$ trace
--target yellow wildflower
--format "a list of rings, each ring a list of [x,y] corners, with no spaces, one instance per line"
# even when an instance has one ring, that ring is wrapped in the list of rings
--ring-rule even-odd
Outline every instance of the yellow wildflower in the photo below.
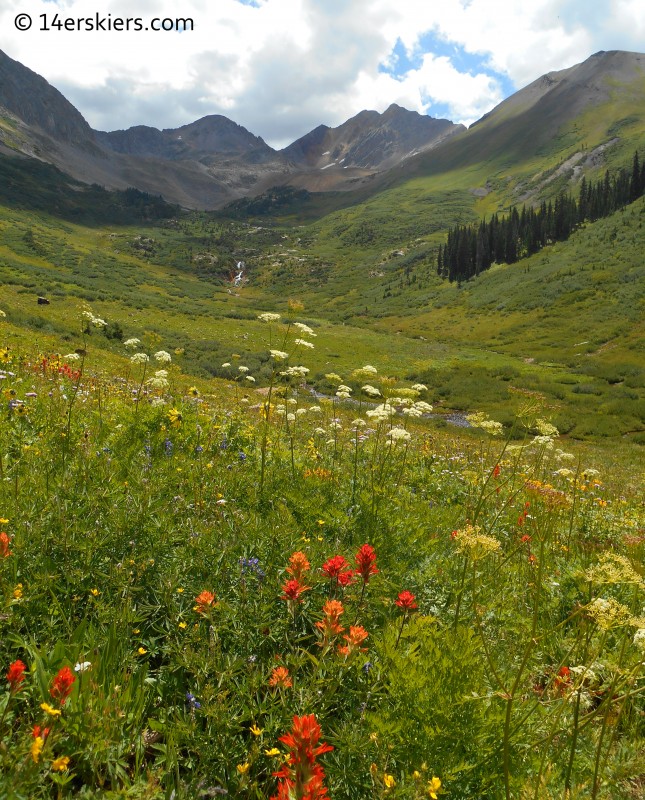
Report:
[[[249,770],[250,766],[249,762],[246,762],[242,764],[238,764],[236,768],[238,773],[241,775],[245,775]]]
[[[387,789],[393,788],[396,784],[394,776],[387,773],[383,775],[383,780],[384,784]]]
[[[61,711],[55,708],[49,704],[45,702],[40,704],[41,709],[47,714],[53,717],[57,717],[61,715]]]
[[[44,739],[40,736],[34,737],[30,750],[32,758],[34,763],[38,763],[41,754],[44,746]]]
[[[181,412],[177,408],[172,408],[167,412],[167,417],[170,423],[174,427],[179,427],[183,419]]]
[[[138,654],[142,656],[146,654],[147,653],[147,649],[144,647],[142,646],[138,648]]]
[[[441,787],[441,781],[437,776],[433,776],[432,780],[428,784],[428,793],[429,797],[433,800],[437,800],[438,796],[438,792]]]
[[[52,763],[50,768],[54,771],[58,771],[62,772],[67,770],[70,761],[69,757],[65,756],[57,757]]]
[[[255,723],[250,727],[250,731],[255,737],[260,736],[264,729],[260,729]]]
[[[23,595],[23,585],[22,583],[18,583],[14,589],[13,591],[13,595],[14,599],[21,599]]]
[[[282,752],[277,748],[274,747],[272,748],[264,751],[266,756],[271,757],[279,756]]]

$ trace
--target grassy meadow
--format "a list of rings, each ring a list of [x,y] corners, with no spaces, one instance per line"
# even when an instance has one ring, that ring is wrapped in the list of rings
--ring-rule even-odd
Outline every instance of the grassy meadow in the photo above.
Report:
[[[328,397],[311,397],[306,372],[324,334],[301,320],[299,310],[239,321],[239,332],[263,346],[266,360],[253,364],[234,352],[223,363],[229,379],[194,379],[179,366],[183,355],[155,339],[108,340],[93,305],[74,317],[77,332],[66,356],[41,349],[51,332],[34,331],[32,340],[7,316],[0,323],[10,347],[1,350],[4,408],[0,430],[0,568],[2,572],[2,660],[6,680],[0,706],[0,787],[7,798],[315,798],[637,798],[642,791],[645,639],[641,475],[618,469],[606,452],[559,437],[543,394],[516,391],[512,429],[482,413],[470,417],[471,428],[451,430],[429,415],[435,388],[352,359],[353,340],[339,341],[344,367],[327,373]],[[99,335],[110,345],[105,351],[93,346]]]

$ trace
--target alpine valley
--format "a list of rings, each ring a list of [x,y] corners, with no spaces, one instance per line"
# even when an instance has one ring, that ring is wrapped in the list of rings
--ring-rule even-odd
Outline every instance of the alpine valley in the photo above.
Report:
[[[516,263],[497,263],[471,280],[447,280],[438,273],[438,252],[451,228],[509,214],[510,209],[538,209],[602,180],[631,174],[645,142],[645,55],[617,51],[597,53],[582,64],[543,77],[514,94],[469,129],[392,106],[383,114],[366,110],[335,129],[322,125],[279,152],[223,116],[210,116],[172,131],[142,126],[108,133],[93,131],[78,111],[42,78],[0,52],[0,201],[2,205],[0,263],[8,318],[16,335],[35,326],[60,351],[60,337],[75,341],[69,303],[86,300],[127,335],[154,332],[183,349],[182,368],[197,375],[220,376],[232,349],[261,365],[256,314],[265,309],[286,311],[289,301],[299,303],[321,334],[309,380],[324,389],[324,373],[346,369],[349,358],[338,345],[351,336],[355,353],[398,376],[413,375],[434,385],[436,409],[496,411],[508,425],[512,415],[507,406],[509,388],[543,392],[561,431],[579,437],[643,437],[642,306],[643,260],[642,198],[601,219],[576,218],[567,237],[549,232],[548,245],[529,255],[520,247]],[[116,354],[120,340],[95,336],[94,346]],[[46,296],[51,304],[36,307],[34,296]]]

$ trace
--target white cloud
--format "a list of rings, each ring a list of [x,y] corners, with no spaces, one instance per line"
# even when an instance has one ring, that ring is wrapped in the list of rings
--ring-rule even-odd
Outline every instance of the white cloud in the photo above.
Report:
[[[438,103],[454,121],[471,122],[500,101],[509,83],[518,89],[545,73],[577,64],[599,49],[641,49],[645,36],[645,4],[640,0],[531,0],[507,0],[496,4],[488,0],[444,0],[440,3],[417,3],[401,0],[256,0],[252,3],[231,0],[115,0],[4,0],[0,9],[0,48],[56,85],[97,129],[115,129],[137,124],[174,127],[210,113],[223,113],[275,145],[284,145],[321,123],[337,125],[366,107],[382,111],[393,102],[430,114]],[[94,18],[101,4],[100,17],[193,18],[195,30],[178,33],[39,30],[45,13],[49,22],[57,11],[61,18]],[[30,13],[34,24],[28,32],[17,31],[13,22],[18,13]],[[397,64],[393,54],[398,41],[405,48],[409,61]]]

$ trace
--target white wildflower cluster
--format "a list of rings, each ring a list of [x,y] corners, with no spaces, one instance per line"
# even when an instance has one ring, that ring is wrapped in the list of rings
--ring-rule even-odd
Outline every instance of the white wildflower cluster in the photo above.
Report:
[[[334,383],[341,383],[343,379],[341,379],[343,378],[335,373],[327,373],[329,374],[325,374],[325,378],[331,382]]]
[[[373,409],[367,410],[366,415],[377,423],[389,421],[396,413],[396,408],[388,402],[380,405]]]
[[[154,354],[154,359],[159,363],[164,363],[166,364],[171,363],[172,359],[171,355],[166,351],[160,350]]]
[[[352,391],[351,387],[344,385],[345,384],[340,384],[337,389],[336,396],[340,399],[349,399]]]
[[[561,477],[568,478],[574,475],[574,472],[570,469],[565,467],[557,469],[554,474],[557,475]]]
[[[257,382],[256,381],[255,377],[249,375],[245,375],[245,380],[246,380],[251,383]]]
[[[146,364],[149,360],[149,356],[145,353],[139,352],[131,355],[130,361],[134,364]]]
[[[0,318],[6,318],[6,313],[2,310],[0,308]]]
[[[288,413],[286,416],[287,421],[290,422],[295,422],[296,418],[296,415],[293,413]]]
[[[371,385],[367,384],[361,387],[362,391],[370,397],[381,397],[381,392],[376,388]]]
[[[89,310],[85,310],[81,313],[83,317],[88,320],[88,322],[96,327],[107,327],[107,322],[101,318],[97,317]]]
[[[322,408],[318,405],[314,405],[308,408],[310,413],[317,414],[322,413]]]
[[[420,393],[424,391],[427,391],[428,387],[425,385],[421,383],[416,383],[418,384],[414,384],[411,388],[416,391]]]
[[[286,377],[305,378],[310,370],[303,366],[292,366],[287,368],[287,370],[279,372],[281,376]]]
[[[565,452],[560,449],[557,449],[554,454],[556,459],[560,461],[574,461],[575,457],[573,454]]]
[[[231,363],[230,362],[226,362],[221,365],[222,368],[227,368],[231,367]]]
[[[258,320],[268,323],[275,322],[280,320],[280,314],[269,312],[265,312],[257,316]]]
[[[587,468],[582,471],[582,476],[587,480],[598,477],[601,473],[597,470],[592,468]]]
[[[169,383],[167,379],[168,372],[163,369],[156,371],[154,375],[146,381],[147,385],[154,389],[163,390],[169,387]]]
[[[354,429],[363,428],[367,425],[366,421],[361,418],[356,418],[358,419],[353,420],[350,426]]]
[[[433,409],[432,405],[429,404],[424,401],[415,401],[410,407],[403,409],[403,414],[416,418],[420,417],[424,414],[430,413]]]
[[[633,643],[636,648],[645,656],[645,628],[639,628],[634,635],[633,639]]]
[[[65,361],[78,361],[82,358],[79,354],[74,352],[75,353],[70,353],[66,355],[63,357]]]
[[[602,666],[595,662],[590,665],[575,665],[570,667],[570,672],[579,679],[580,684],[589,688],[598,687],[601,683],[601,676]]]
[[[303,334],[315,338],[317,335],[309,326],[303,323],[296,322],[292,325],[297,329]]]
[[[248,373],[250,370],[250,368],[244,365],[239,365],[237,369],[238,369],[238,371],[244,374]],[[227,365],[230,366],[230,365],[231,364]]]
[[[277,361],[286,360],[288,357],[288,353],[278,350],[272,349],[268,352],[270,352],[271,357]]]
[[[530,444],[533,446],[543,448],[547,450],[551,450],[554,446],[553,438],[548,435],[536,435]]]
[[[298,408],[296,412],[297,417],[298,416],[301,416],[307,413],[307,409],[305,408]]]
[[[364,367],[355,369],[352,374],[355,378],[366,378],[374,376],[378,374],[378,370],[374,366],[370,365],[365,365]]]
[[[390,439],[392,443],[409,441],[411,439],[411,435],[408,431],[403,428],[399,427],[394,427],[385,435]]]
[[[295,338],[294,342],[297,346],[301,346],[310,349],[314,349],[314,344],[306,340],[299,338]]]
[[[141,345],[141,340],[133,337],[126,340],[123,344],[126,349],[130,349],[134,350]]]

